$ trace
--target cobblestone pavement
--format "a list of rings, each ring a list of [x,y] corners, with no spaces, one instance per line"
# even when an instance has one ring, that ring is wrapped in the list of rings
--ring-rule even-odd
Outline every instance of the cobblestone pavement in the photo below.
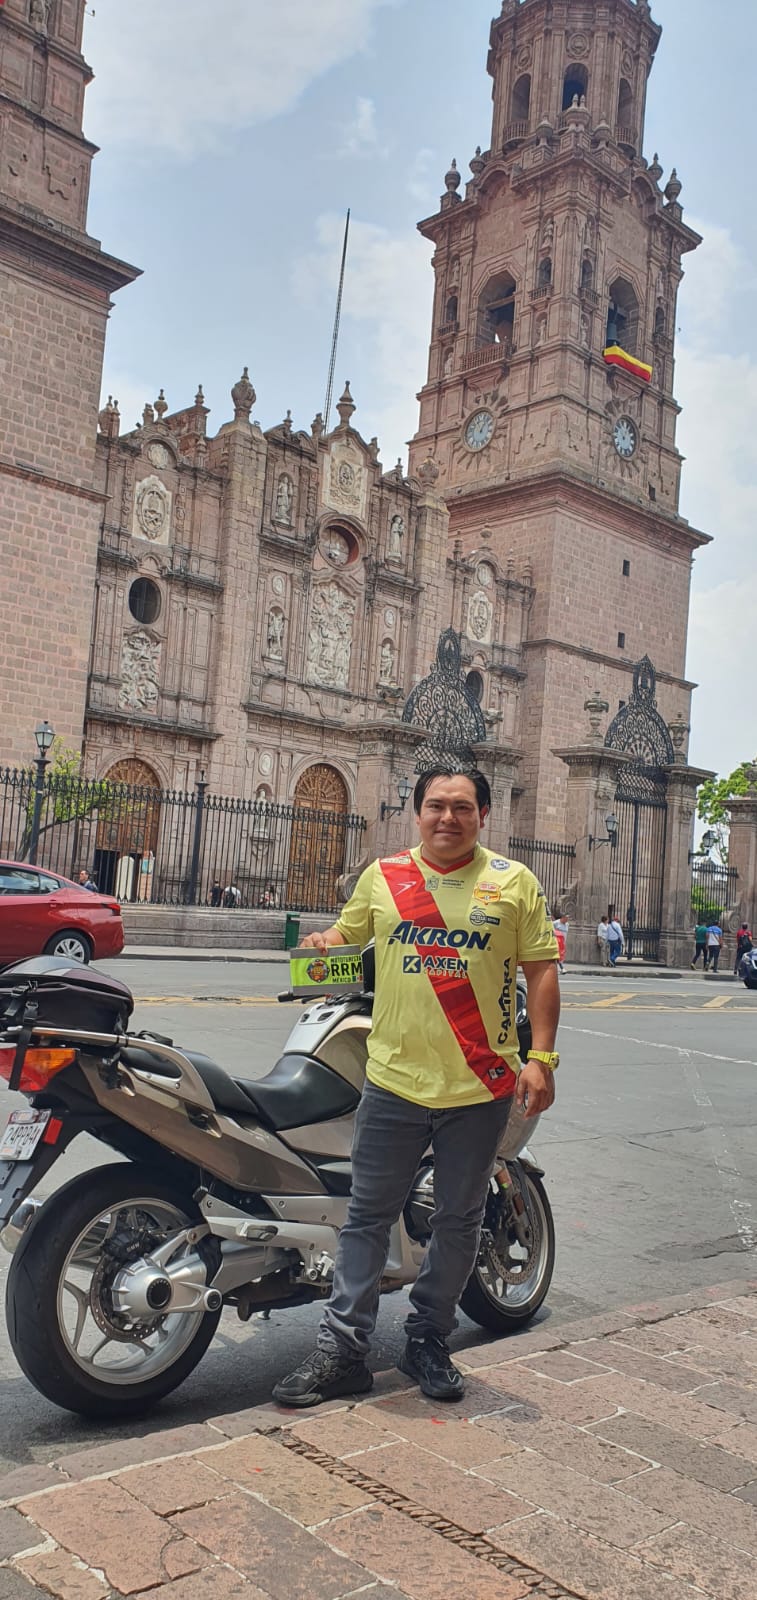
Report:
[[[297,1414],[268,1404],[179,1428],[159,1429],[137,1439],[109,1438],[106,1427],[97,1446],[15,1471],[0,1484],[0,1600],[27,1600],[35,1594],[71,1600],[347,1600],[449,1600],[450,1593],[480,1600],[755,1600],[757,1562],[757,1284],[739,1281],[651,1305],[610,1312],[552,1333],[538,1330],[513,1343],[503,1340],[464,1352],[467,1398],[453,1409],[426,1401],[394,1370],[379,1373],[370,1399]]]

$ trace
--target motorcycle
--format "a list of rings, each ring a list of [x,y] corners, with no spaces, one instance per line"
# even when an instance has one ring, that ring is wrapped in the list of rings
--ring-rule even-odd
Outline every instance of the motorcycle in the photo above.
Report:
[[[30,1109],[13,1112],[0,1144],[0,1237],[12,1254],[5,1301],[10,1342],[22,1371],[43,1395],[62,1408],[89,1416],[114,1417],[145,1409],[180,1386],[210,1346],[225,1306],[245,1322],[254,1314],[324,1300],[330,1292],[337,1241],[350,1195],[353,1120],[363,1087],[372,1009],[372,953],[364,952],[364,991],[307,1000],[273,1069],[260,1080],[231,1076],[219,1063],[154,1033],[128,1033],[134,999],[125,985],[96,969],[45,956],[22,962],[0,974],[0,1079],[26,1096]],[[478,1260],[459,1303],[480,1327],[502,1335],[532,1319],[548,1292],[554,1266],[554,1225],[541,1170],[525,1142],[536,1124],[514,1105],[488,1195]],[[381,1292],[398,1291],[416,1279],[430,1235],[433,1209],[433,1158],[426,1153],[402,1216],[393,1229]],[[125,1159],[76,1176],[41,1203],[33,1193],[77,1135],[87,1132]],[[519,1044],[524,1057],[530,1041],[525,990],[518,986]]]
[[[747,988],[751,990],[757,990],[757,950],[753,948],[742,955],[738,963],[737,974]]]

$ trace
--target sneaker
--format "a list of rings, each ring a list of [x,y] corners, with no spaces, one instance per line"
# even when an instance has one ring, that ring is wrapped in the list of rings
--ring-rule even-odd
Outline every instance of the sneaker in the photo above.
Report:
[[[424,1338],[409,1338],[403,1355],[398,1362],[399,1370],[417,1382],[422,1392],[432,1399],[448,1401],[464,1398],[464,1383],[462,1375],[453,1365],[444,1341],[440,1336],[429,1335]]]
[[[312,1407],[332,1398],[369,1392],[373,1385],[373,1374],[362,1359],[352,1359],[335,1351],[317,1349],[272,1389],[273,1399],[281,1405],[300,1408]]]

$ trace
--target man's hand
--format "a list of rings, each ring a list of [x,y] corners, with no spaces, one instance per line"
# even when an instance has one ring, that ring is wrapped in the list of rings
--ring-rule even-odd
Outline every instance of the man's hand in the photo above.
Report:
[[[301,948],[311,948],[316,950],[322,955],[326,955],[331,948],[344,944],[344,939],[334,927],[327,930],[312,933],[301,940]]]
[[[515,1100],[519,1106],[525,1108],[526,1118],[533,1118],[552,1107],[555,1097],[554,1073],[541,1062],[530,1059],[519,1073],[515,1093]]]

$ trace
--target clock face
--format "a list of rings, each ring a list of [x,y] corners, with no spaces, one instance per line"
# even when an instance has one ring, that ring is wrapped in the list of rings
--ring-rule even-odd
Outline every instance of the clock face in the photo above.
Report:
[[[613,431],[613,440],[614,446],[619,456],[624,459],[630,459],[634,454],[638,445],[638,432],[635,424],[629,417],[621,417],[616,422]]]
[[[489,410],[480,410],[471,417],[465,429],[465,441],[469,449],[476,451],[482,450],[488,445],[494,433],[495,423],[494,417]]]

